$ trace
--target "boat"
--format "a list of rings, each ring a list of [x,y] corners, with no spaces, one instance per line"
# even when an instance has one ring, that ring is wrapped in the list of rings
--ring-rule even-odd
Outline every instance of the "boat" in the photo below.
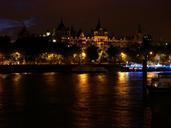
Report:
[[[143,70],[143,65],[141,64],[135,63],[131,63],[129,64],[121,64],[121,71],[126,72],[138,72]],[[156,64],[158,65],[153,64],[155,65],[147,65],[147,71],[171,71],[171,65],[164,65]]]
[[[147,86],[147,87],[149,91],[149,92],[153,93],[154,92],[171,92],[171,73],[159,73],[158,72],[157,77],[151,79],[151,84]]]

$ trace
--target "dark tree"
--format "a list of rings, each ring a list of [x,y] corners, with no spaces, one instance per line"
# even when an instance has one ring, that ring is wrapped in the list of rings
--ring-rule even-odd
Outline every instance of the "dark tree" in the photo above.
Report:
[[[116,63],[116,59],[117,60],[120,53],[120,48],[118,47],[116,47],[112,45],[111,44],[107,50],[107,53],[109,57],[109,62],[111,62],[115,61]]]
[[[4,53],[5,54],[9,53],[11,50],[11,46],[12,46],[10,42],[10,37],[6,36],[1,36],[0,39],[0,52]]]
[[[128,55],[129,59],[129,61],[139,63],[143,62],[142,61],[143,55],[141,53],[141,48],[139,44],[135,44],[133,45],[129,46],[131,47],[126,47],[123,51]]]
[[[26,61],[34,61],[35,58],[41,53],[45,52],[49,52],[51,50],[51,46],[49,42],[48,43],[48,38],[41,37],[32,35],[30,36],[25,37],[21,38],[18,38],[14,44],[13,45],[13,50],[20,52],[22,52],[25,56]]]
[[[98,59],[99,55],[98,54],[98,47],[95,46],[95,45],[91,45],[87,48],[86,52],[87,52],[88,61],[91,62],[92,60],[96,61],[94,60]]]

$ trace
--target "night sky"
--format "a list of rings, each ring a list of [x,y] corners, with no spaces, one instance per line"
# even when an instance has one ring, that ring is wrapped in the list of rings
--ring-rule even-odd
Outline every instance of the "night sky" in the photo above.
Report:
[[[91,30],[96,24],[99,17],[103,25],[107,29],[115,33],[132,33],[136,32],[138,24],[142,25],[144,32],[152,33],[156,40],[160,39],[167,40],[171,41],[171,25],[170,27],[171,21],[171,0],[83,0],[23,0],[1,0],[0,9],[0,29],[1,31],[7,28],[17,27],[21,27],[20,21],[25,21],[28,27],[33,27],[37,29],[37,31],[43,31],[49,28],[50,29],[57,24],[58,24],[61,18],[62,17],[66,25],[71,25],[78,29],[81,28],[85,31]]]

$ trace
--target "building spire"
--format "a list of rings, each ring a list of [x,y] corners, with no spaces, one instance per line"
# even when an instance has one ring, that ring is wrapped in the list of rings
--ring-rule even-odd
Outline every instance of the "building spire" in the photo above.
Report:
[[[60,24],[64,25],[63,18],[61,16],[60,23]]]
[[[65,29],[65,24],[64,26],[63,18],[61,18],[60,22],[57,29],[60,30]]]
[[[100,30],[98,29],[102,28],[101,23],[101,21],[99,17],[98,20],[96,27],[96,30]]]
[[[143,40],[143,33],[141,24],[139,24],[137,30],[136,38],[139,44],[142,44]]]
[[[138,26],[138,30],[137,31],[138,33],[142,33],[142,27],[140,23]]]
[[[27,29],[27,27],[24,22],[21,22],[22,26],[22,28],[18,34],[18,38],[26,37],[30,34],[29,33]]]

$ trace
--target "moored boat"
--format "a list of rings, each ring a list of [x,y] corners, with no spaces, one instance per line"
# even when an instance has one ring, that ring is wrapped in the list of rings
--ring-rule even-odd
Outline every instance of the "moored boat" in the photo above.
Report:
[[[157,77],[153,78],[152,77],[151,84],[147,86],[147,87],[150,93],[151,91],[151,93],[158,92],[171,92],[171,73],[158,73]]]

